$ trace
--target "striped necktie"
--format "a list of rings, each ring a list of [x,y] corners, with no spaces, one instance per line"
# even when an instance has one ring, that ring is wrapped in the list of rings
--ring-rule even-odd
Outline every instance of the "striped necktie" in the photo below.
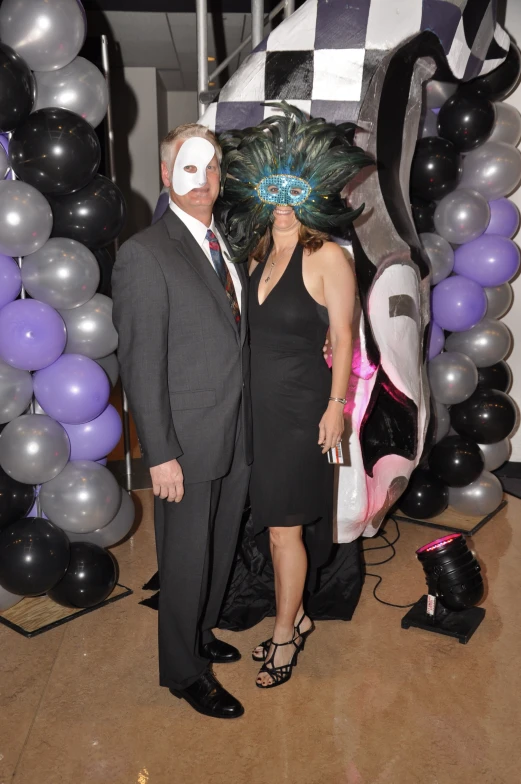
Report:
[[[225,262],[223,256],[218,239],[211,229],[207,230],[206,239],[209,243],[211,257],[214,268],[224,288],[227,295],[234,319],[238,328],[240,327],[241,317],[240,311],[232,279],[228,267]]]

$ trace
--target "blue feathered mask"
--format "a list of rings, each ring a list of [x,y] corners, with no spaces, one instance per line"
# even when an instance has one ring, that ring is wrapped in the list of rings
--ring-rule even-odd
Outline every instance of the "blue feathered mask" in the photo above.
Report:
[[[219,205],[219,213],[226,226],[228,238],[234,254],[234,261],[243,261],[252,253],[270,224],[274,208],[280,203],[292,206],[298,219],[304,226],[324,233],[345,236],[349,225],[364,209],[365,204],[355,210],[349,210],[340,194],[345,185],[364,167],[375,163],[365,152],[350,142],[354,128],[352,124],[335,125],[319,118],[308,120],[301,110],[284,102],[266,105],[277,107],[283,114],[270,116],[256,127],[224,132],[218,137],[223,150],[221,198]]]

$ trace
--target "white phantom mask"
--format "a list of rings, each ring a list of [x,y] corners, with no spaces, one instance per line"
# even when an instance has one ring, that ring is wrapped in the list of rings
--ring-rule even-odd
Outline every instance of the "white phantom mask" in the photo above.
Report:
[[[182,196],[194,189],[203,187],[207,182],[206,171],[208,165],[216,153],[214,146],[206,139],[199,137],[192,137],[183,142],[178,152],[174,163],[172,179],[172,186],[175,193]],[[188,167],[195,167],[195,171],[190,172],[185,170]]]

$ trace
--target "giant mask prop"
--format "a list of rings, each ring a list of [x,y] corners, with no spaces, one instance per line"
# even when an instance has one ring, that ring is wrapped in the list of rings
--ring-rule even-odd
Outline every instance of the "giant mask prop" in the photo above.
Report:
[[[265,102],[285,100],[310,115],[336,123],[357,122],[355,143],[378,161],[378,168],[350,188],[349,199],[354,209],[365,202],[366,210],[354,223],[352,245],[360,299],[359,327],[347,405],[353,426],[349,442],[349,464],[339,469],[335,540],[348,543],[361,534],[372,536],[405,487],[422,454],[429,415],[428,385],[425,372],[425,337],[429,322],[429,269],[415,229],[409,204],[410,167],[417,138],[425,83],[433,79],[443,82],[464,81],[489,72],[505,61],[510,44],[509,37],[495,21],[496,3],[475,0],[363,0],[347,7],[343,0],[309,0],[294,14],[282,23],[260,44],[221,91],[217,102],[210,106],[201,121],[220,132],[261,123],[273,110]]]
[[[425,365],[425,337],[429,322],[429,269],[415,229],[409,204],[409,179],[426,82],[431,96],[442,95],[438,107],[450,94],[449,82],[466,81],[494,70],[507,58],[510,38],[496,22],[496,0],[363,0],[346,6],[345,0],[309,0],[275,29],[244,62],[200,120],[218,133],[257,125],[274,112],[269,102],[284,101],[311,116],[335,123],[355,122],[358,126],[354,143],[378,161],[378,171],[362,173],[360,182],[350,186],[349,200],[353,209],[366,204],[365,212],[353,222],[352,247],[359,290],[360,304],[348,407],[352,429],[349,441],[349,464],[339,469],[335,540],[348,543],[360,535],[374,536],[391,505],[399,498],[422,454],[427,430],[429,405]]]

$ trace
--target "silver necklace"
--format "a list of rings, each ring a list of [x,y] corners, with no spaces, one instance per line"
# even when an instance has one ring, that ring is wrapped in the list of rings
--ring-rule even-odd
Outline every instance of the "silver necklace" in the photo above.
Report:
[[[263,281],[267,283],[271,279],[274,267],[275,267],[278,261],[279,260],[272,260],[271,263],[269,272],[267,276]],[[292,254],[296,246],[296,245],[289,249],[287,250],[291,250],[291,254]]]

